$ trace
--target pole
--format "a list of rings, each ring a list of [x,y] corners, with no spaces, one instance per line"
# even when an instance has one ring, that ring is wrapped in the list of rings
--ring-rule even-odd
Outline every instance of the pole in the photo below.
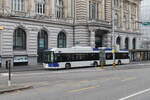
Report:
[[[73,46],[75,46],[75,0],[74,0],[73,5],[74,3],[73,12],[74,12],[73,15]]]
[[[9,60],[7,61],[8,65],[9,75],[8,86],[11,86],[11,60]]]
[[[112,0],[112,46],[113,60],[113,68],[116,68],[115,61],[115,50],[116,52],[115,48],[116,50],[115,45],[115,20],[114,15],[115,17],[115,11],[114,6],[115,8],[114,1],[115,0]]]

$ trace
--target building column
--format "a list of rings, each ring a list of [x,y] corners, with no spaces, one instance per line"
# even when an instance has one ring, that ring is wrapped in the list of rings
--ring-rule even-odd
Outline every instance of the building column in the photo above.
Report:
[[[132,49],[133,47],[132,42],[132,38],[129,38],[128,36],[129,42],[128,40],[129,45],[129,49]]]
[[[141,49],[142,43],[141,38],[140,37],[136,37],[136,49]],[[145,48],[148,49],[150,48]]]
[[[35,9],[36,11],[35,6],[35,1],[33,0],[29,0],[27,5],[28,5],[27,11],[28,11],[29,16],[35,16],[36,12]]]
[[[52,5],[51,10],[52,18],[56,19],[55,18],[55,0],[51,0],[51,7]]]
[[[125,37],[122,37],[121,42],[120,50],[121,49],[125,49]]]
[[[95,48],[95,31],[94,30],[90,30],[90,38],[89,36],[90,40],[90,46],[94,48]]]
[[[133,49],[133,43],[132,42],[133,38],[129,38],[129,49]]]

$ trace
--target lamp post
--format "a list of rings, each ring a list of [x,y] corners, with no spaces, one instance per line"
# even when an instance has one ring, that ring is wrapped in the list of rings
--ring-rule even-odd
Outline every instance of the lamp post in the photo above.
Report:
[[[76,15],[75,16],[76,12],[75,14],[76,9],[75,11],[75,5],[76,1],[74,0],[73,1],[73,7],[74,5],[73,10],[73,46],[75,46],[75,17]]]
[[[0,30],[3,30],[4,28],[4,26],[0,26]]]
[[[115,43],[115,11],[114,6],[115,8],[114,1],[115,0],[112,0],[112,46],[113,60],[113,68],[117,67],[116,66],[115,63],[115,50],[116,52],[115,48],[116,50]]]

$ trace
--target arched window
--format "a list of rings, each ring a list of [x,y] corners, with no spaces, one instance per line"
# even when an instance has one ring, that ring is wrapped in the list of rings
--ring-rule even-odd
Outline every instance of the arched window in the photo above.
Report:
[[[57,47],[60,48],[66,48],[66,36],[64,32],[60,32],[57,39]]]
[[[42,63],[44,58],[43,57],[43,51],[47,49],[48,49],[48,35],[46,31],[42,30],[39,32],[38,33],[38,43],[37,41],[38,45],[38,59],[37,59],[39,63]]]
[[[26,49],[26,33],[23,29],[19,28],[15,30],[13,36],[13,49]]]
[[[125,40],[125,49],[129,49],[129,39],[128,36]]]
[[[133,49],[136,49],[136,40],[135,37],[132,41]]]
[[[116,42],[116,44],[120,46],[121,45],[121,41],[120,37],[117,37]]]
[[[48,35],[46,31],[42,30],[38,33],[38,49],[47,49],[48,47]]]

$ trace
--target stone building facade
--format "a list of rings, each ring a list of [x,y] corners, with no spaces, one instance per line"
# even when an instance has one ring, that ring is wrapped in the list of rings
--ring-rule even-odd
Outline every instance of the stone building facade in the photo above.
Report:
[[[150,19],[150,11],[149,13],[150,9],[150,4],[146,4],[148,5],[143,5],[141,9],[140,18],[141,22],[143,22],[143,24],[141,24],[140,31],[141,29],[142,36],[140,37],[142,37],[141,41],[142,39],[141,44],[141,48],[146,49],[150,49],[150,23],[149,25]]]
[[[4,27],[4,29],[0,31],[0,50],[1,62],[2,66],[6,66],[6,60],[11,60],[12,64],[14,63],[25,62],[30,65],[34,65],[42,61],[42,51],[46,49],[51,48],[57,47],[62,48],[71,47],[77,45],[83,46],[100,47],[111,47],[112,45],[112,2],[113,0],[0,0],[0,26]],[[139,27],[137,22],[139,18],[139,14],[140,4],[141,0],[114,0],[115,21],[115,36],[116,44],[122,49],[134,49],[138,48],[138,41],[140,36]]]

